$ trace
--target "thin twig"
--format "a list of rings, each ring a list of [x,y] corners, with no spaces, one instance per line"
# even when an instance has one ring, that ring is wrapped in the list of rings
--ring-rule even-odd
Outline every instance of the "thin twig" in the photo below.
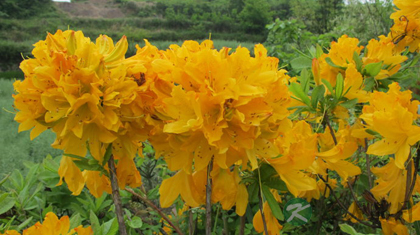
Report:
[[[244,215],[240,217],[240,224],[239,235],[244,235],[245,233],[245,229],[246,219],[245,215]]]
[[[268,231],[267,224],[265,218],[265,216],[263,212],[263,205],[261,191],[260,189],[258,193],[259,197],[259,207],[261,214],[263,225],[265,233],[265,235],[268,235]]]
[[[211,214],[211,204],[212,184],[211,173],[213,166],[213,157],[212,157],[209,163],[207,171],[207,175],[206,194],[206,235],[211,235],[211,227],[212,221]]]
[[[368,145],[368,141],[366,137],[365,139],[365,153],[366,163],[367,173],[369,185],[369,191],[373,186],[373,184],[372,177],[370,169],[370,159],[368,153],[367,155]]]
[[[260,173],[260,169],[258,168],[257,167],[258,173],[259,185],[259,189],[258,193],[259,197],[259,206],[261,214],[263,225],[265,233],[265,235],[268,235],[268,232],[267,223],[265,219],[265,216],[263,212],[263,205],[262,190],[262,186]]]
[[[335,135],[334,131],[329,121],[329,118],[327,113],[325,113],[325,121],[330,131],[331,136],[332,136],[335,146],[336,145],[338,144],[337,139]]]
[[[172,222],[154,203],[146,198],[135,192],[131,189],[130,188],[126,188],[125,190],[133,195],[144,202],[159,214],[163,219],[167,221],[170,226],[180,235],[183,235],[182,231],[175,225]]]
[[[332,194],[336,201],[344,211],[346,211],[349,215],[355,219],[360,223],[364,225],[368,226],[372,228],[379,228],[379,226],[374,226],[376,225],[369,224],[361,220],[353,214],[350,212],[348,210],[339,200],[334,193],[332,188],[331,187],[325,180],[325,179],[320,175],[317,176],[327,184],[326,185],[330,190],[331,194]]]
[[[120,235],[127,235],[126,227],[125,225],[122,206],[121,198],[119,192],[118,179],[117,181],[114,159],[113,155],[111,155],[108,161],[109,171],[111,184],[112,192],[112,196],[115,207],[115,212],[117,216],[117,220],[119,225],[119,231]]]
[[[194,223],[193,214],[191,208],[189,208],[189,235],[193,235],[194,233],[195,228],[194,227]]]

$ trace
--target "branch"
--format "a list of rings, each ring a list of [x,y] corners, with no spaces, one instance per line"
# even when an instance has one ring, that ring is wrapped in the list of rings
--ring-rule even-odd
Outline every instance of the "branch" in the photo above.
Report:
[[[329,121],[329,118],[327,113],[325,113],[325,121],[330,131],[330,133],[333,139],[335,145],[337,145],[338,142],[333,129]]]
[[[213,158],[211,158],[211,159],[208,166],[207,173],[206,195],[206,235],[211,235],[211,222],[212,224],[211,215],[211,203],[212,185],[212,180],[210,175],[212,170],[213,164]]]
[[[345,211],[352,217],[360,223],[366,226],[368,226],[372,228],[381,228],[378,226],[376,226],[365,222],[361,220],[353,214],[347,210],[347,209],[339,200],[334,193],[332,188],[331,187],[321,175],[318,175],[323,182],[324,180],[324,182],[329,189],[331,193],[336,201],[344,211]]]
[[[258,167],[258,171],[259,187],[258,195],[259,197],[259,207],[261,214],[263,224],[265,233],[265,235],[269,235],[267,225],[265,218],[265,216],[263,212],[263,205],[262,190],[262,186],[260,172],[259,168]]]
[[[368,145],[368,141],[366,137],[365,139],[365,153],[366,163],[367,173],[369,185],[369,189],[371,189],[373,185],[371,173],[370,168],[370,159],[368,153],[367,155]]]
[[[119,229],[120,235],[127,235],[126,227],[125,225],[122,206],[121,198],[119,192],[118,179],[117,181],[114,159],[112,153],[108,161],[109,171],[111,184],[112,192],[112,196],[115,207],[115,212],[117,216],[117,220],[119,225]]]
[[[172,222],[154,203],[146,198],[135,192],[131,189],[130,188],[126,188],[125,190],[133,195],[144,202],[159,214],[163,219],[167,221],[170,226],[180,235],[183,235],[182,231],[175,225]]]

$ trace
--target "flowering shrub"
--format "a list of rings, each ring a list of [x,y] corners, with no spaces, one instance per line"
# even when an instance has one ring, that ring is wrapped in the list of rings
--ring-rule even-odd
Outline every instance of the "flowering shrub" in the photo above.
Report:
[[[397,75],[407,58],[404,52],[406,47],[411,52],[418,51],[418,1],[395,1],[398,11],[391,15],[395,23],[389,35],[373,39],[365,46],[359,45],[358,39],[343,35],[324,52],[320,47],[313,53],[311,73],[304,70],[299,77],[290,77],[285,70],[278,69],[279,59],[267,56],[266,48],[256,44],[253,56],[244,48],[214,50],[211,39],[201,42],[187,41],[181,46],[172,45],[165,52],[148,43],[129,59],[124,56],[128,45],[125,36],[115,45],[109,37],[102,35],[93,43],[79,31],[58,31],[36,44],[33,52],[34,58],[23,61],[21,67],[25,74],[25,81],[15,81],[15,107],[19,110],[15,118],[20,124],[19,131],[32,129],[31,138],[50,128],[58,136],[52,146],[64,150],[59,173],[74,195],[78,195],[85,185],[93,196],[98,197],[104,192],[111,193],[112,180],[114,173],[120,188],[141,186],[141,179],[133,160],[137,153],[141,156],[142,142],[148,141],[156,151],[156,157],[163,157],[170,170],[177,172],[172,177],[165,179],[159,189],[161,207],[170,207],[179,196],[190,207],[220,203],[224,211],[235,207],[236,215],[243,216],[256,194],[260,203],[260,210],[254,215],[253,224],[256,231],[271,234],[279,234],[285,219],[280,206],[284,198],[291,196],[305,199],[309,202],[331,198],[345,211],[344,219],[360,223],[373,229],[381,228],[384,234],[409,234],[410,223],[420,220],[419,205],[413,195],[420,192],[417,174],[419,168],[418,145],[420,130],[417,123],[419,101],[412,100],[411,91],[401,91]],[[363,174],[369,181],[362,192],[354,192],[354,187]],[[351,194],[350,202],[343,204],[336,195],[335,189]],[[116,162],[116,170],[111,169]]]

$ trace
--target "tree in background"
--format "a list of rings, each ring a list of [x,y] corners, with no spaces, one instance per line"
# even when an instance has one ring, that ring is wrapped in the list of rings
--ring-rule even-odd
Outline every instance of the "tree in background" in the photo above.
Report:
[[[292,16],[298,19],[302,20],[307,27],[310,32],[318,34],[322,34],[328,32],[334,27],[334,22],[330,20],[333,19],[340,14],[344,4],[342,0],[299,0],[291,2]]]
[[[0,1],[0,17],[11,18],[25,18],[30,17],[37,14],[41,9],[45,9],[50,7],[51,5],[51,0],[4,0]]]
[[[239,17],[242,22],[241,22],[243,30],[247,33],[254,34],[263,34],[265,30],[265,26],[272,20],[272,13],[270,9],[270,6],[266,0],[245,0],[245,4],[244,9],[240,12]]]
[[[349,0],[345,7],[343,8],[342,13],[333,20],[335,26],[332,30],[334,33],[343,34],[344,32],[350,36],[359,38],[363,44],[372,38],[375,38],[379,35],[386,35],[393,22],[389,17],[393,10],[393,5],[391,0],[376,0],[366,1],[365,3],[355,0]]]

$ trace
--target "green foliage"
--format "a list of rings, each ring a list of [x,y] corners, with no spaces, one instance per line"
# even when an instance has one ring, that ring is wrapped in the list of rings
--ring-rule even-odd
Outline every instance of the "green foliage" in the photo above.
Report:
[[[280,64],[281,67],[286,67],[287,70],[296,72],[300,72],[302,69],[311,67],[311,57],[304,54],[311,46],[315,44],[321,47],[328,47],[331,40],[337,36],[329,33],[320,35],[316,35],[308,31],[302,22],[294,19],[281,21],[282,20],[277,19],[272,23],[268,25],[267,24],[268,34],[266,42],[264,43],[268,50],[268,54],[281,59]]]
[[[363,2],[355,0],[350,0],[347,5],[343,8],[342,13],[332,20],[335,26],[331,31],[339,35],[346,34],[352,37],[358,37],[362,44],[366,44],[371,38],[376,38],[380,35],[387,35],[392,24],[392,21],[389,17],[393,10],[393,5],[391,0],[371,1],[367,1]]]
[[[32,17],[38,15],[43,11],[53,10],[51,0],[2,0],[0,3],[0,18],[25,18]]]
[[[271,21],[272,15],[270,10],[270,6],[266,0],[245,0],[245,5],[243,9],[239,14],[239,18],[241,21],[241,26],[244,32],[251,34],[266,34],[264,29],[265,25]]]

